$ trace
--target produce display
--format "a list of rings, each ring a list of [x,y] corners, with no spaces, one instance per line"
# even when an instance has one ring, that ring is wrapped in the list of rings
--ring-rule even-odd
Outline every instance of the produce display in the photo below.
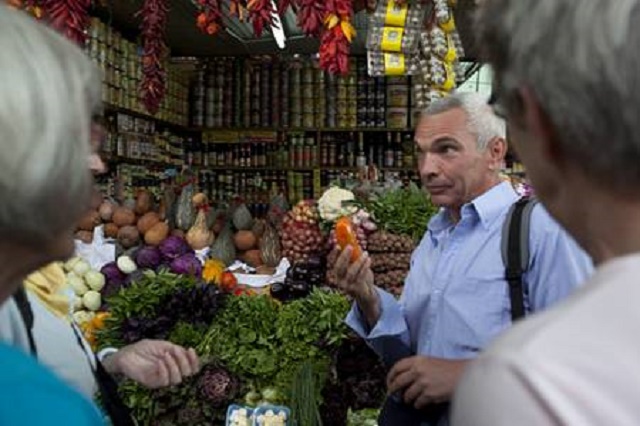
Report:
[[[364,341],[350,333],[343,321],[351,305],[347,297],[332,289],[331,273],[338,247],[353,246],[370,253],[376,284],[399,296],[416,242],[417,224],[402,222],[429,219],[422,215],[434,210],[426,198],[418,203],[418,192],[412,188],[385,190],[379,196],[331,187],[318,202],[306,199],[284,212],[281,201],[275,198],[265,219],[254,218],[241,200],[215,209],[204,194],[196,192],[190,182],[180,187],[174,202],[164,200],[162,209],[152,193],[138,192],[135,199],[119,204],[102,200],[91,215],[91,226],[112,224],[120,230],[130,226],[140,235],[135,242],[116,237],[120,255],[96,273],[81,259],[72,259],[65,266],[72,288],[95,313],[82,319],[91,331],[96,349],[107,346],[117,347],[145,339],[167,339],[178,344],[196,348],[204,366],[199,374],[176,387],[152,391],[125,381],[120,386],[122,397],[142,424],[178,425],[197,424],[262,425],[343,425],[380,407],[385,395],[385,367]],[[279,280],[260,292],[239,283],[238,276],[227,267],[238,260],[259,274],[273,274],[284,257],[291,264]],[[410,212],[399,218],[390,214],[394,202],[403,202]],[[157,226],[163,226],[156,236],[151,233]]]
[[[293,263],[307,260],[311,255],[321,253],[323,249],[323,243],[324,239],[319,226],[319,217],[317,208],[314,201],[307,200],[299,202],[286,216],[283,222],[281,232],[281,242],[283,250],[283,256],[288,258]]]

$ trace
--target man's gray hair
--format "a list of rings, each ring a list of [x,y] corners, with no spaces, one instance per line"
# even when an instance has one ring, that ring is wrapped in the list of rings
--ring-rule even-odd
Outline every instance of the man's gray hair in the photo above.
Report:
[[[486,0],[480,7],[478,18],[480,45],[494,69],[499,98],[510,114],[517,118],[521,110],[516,88],[529,87],[535,94],[540,104],[557,132],[559,148],[589,175],[610,186],[618,189],[638,191],[640,180],[640,40],[640,5],[638,0]]]
[[[498,138],[505,139],[506,135],[506,126],[504,120],[496,115],[488,104],[488,96],[473,92],[456,92],[444,98],[434,101],[427,107],[423,113],[425,115],[436,115],[453,109],[460,108],[466,113],[469,127],[469,131],[477,136],[477,144],[478,150],[483,151],[492,139]]]
[[[73,227],[74,223],[88,210],[91,191],[92,179],[88,165],[90,150],[90,127],[93,110],[100,102],[101,81],[97,70],[79,48],[20,11],[12,10],[1,3],[0,11],[0,238],[19,238],[28,242],[49,242]]]

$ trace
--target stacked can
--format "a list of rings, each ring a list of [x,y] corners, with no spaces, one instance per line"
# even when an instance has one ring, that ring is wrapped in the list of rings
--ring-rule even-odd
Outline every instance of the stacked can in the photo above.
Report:
[[[271,108],[272,94],[272,63],[266,61],[261,64],[260,69],[261,88],[260,89],[260,108],[259,106],[260,121],[259,126],[268,127],[272,124]]]
[[[250,127],[260,127],[262,118],[261,109],[262,83],[262,76],[260,64],[253,62],[251,69],[250,88],[251,112]]]
[[[289,96],[290,92],[289,77],[289,69],[286,63],[282,62],[280,65],[280,72],[279,76],[280,80],[280,115],[279,113],[280,124],[284,127],[290,127],[290,107]],[[277,102],[278,100],[274,100]]]
[[[337,75],[333,74],[327,74],[325,81],[326,105],[326,128],[336,128],[338,123],[337,115],[338,115],[337,105],[338,79]]]
[[[315,103],[318,92],[316,89],[315,79],[316,75],[315,70],[311,63],[305,63],[305,64],[301,71],[302,75],[301,87],[302,99],[301,97],[302,119],[302,127],[307,128],[313,128],[315,125],[315,119],[316,107]]]
[[[204,114],[205,116],[205,75],[206,75],[204,67],[200,67],[194,75],[191,85],[191,125],[197,127],[203,127],[205,124]]]
[[[230,127],[234,125],[234,111],[233,107],[235,102],[234,77],[234,60],[231,58],[227,58],[223,63],[222,72],[222,79],[217,79],[218,83],[223,82],[221,87],[222,97],[221,102],[222,122],[219,124],[224,127]]]
[[[291,63],[289,71],[289,79],[290,95],[289,99],[290,127],[297,128],[302,127],[303,116],[302,99],[302,63],[296,61]]]
[[[315,98],[314,119],[314,127],[319,128],[325,127],[327,119],[327,95],[325,90],[326,82],[326,72],[319,68],[315,68],[315,82],[314,89],[316,94]]]

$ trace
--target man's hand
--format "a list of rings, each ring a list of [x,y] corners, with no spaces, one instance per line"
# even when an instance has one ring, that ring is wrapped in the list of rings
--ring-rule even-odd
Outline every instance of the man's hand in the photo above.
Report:
[[[342,291],[355,299],[370,326],[374,326],[377,322],[380,315],[379,301],[377,293],[374,286],[374,277],[371,268],[371,260],[369,256],[366,252],[357,260],[351,264],[351,259],[352,247],[347,246],[338,257],[333,270],[337,281],[337,287]]]
[[[420,410],[430,403],[438,403],[450,400],[459,381],[465,367],[469,361],[465,360],[450,360],[420,356],[416,356],[402,359],[392,368],[387,377],[388,393],[403,391],[403,398],[406,403]]]
[[[154,340],[143,340],[124,347],[104,360],[104,367],[111,374],[122,374],[148,388],[159,388],[179,384],[186,377],[196,374],[200,367],[198,357],[193,348],[187,349],[166,341]]]

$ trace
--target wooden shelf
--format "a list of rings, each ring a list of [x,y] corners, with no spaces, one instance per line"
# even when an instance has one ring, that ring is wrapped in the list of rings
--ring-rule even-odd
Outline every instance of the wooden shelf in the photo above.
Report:
[[[188,130],[195,132],[268,132],[300,133],[304,132],[309,133],[328,133],[351,132],[413,132],[414,128],[382,128],[372,127],[340,128],[301,128],[283,127],[245,128],[239,127],[225,128],[205,128],[192,127]]]
[[[149,114],[117,106],[107,102],[103,102],[105,112],[116,113],[120,113],[128,115],[134,117],[146,120],[153,121],[163,126],[181,130],[182,131],[189,131],[188,127],[183,125],[168,121],[157,118]]]
[[[126,157],[122,156],[102,154],[101,157],[104,161],[111,162],[116,162],[144,166],[152,166],[170,168],[182,168],[183,165],[174,164],[166,162],[159,161],[147,159],[139,159]]]

